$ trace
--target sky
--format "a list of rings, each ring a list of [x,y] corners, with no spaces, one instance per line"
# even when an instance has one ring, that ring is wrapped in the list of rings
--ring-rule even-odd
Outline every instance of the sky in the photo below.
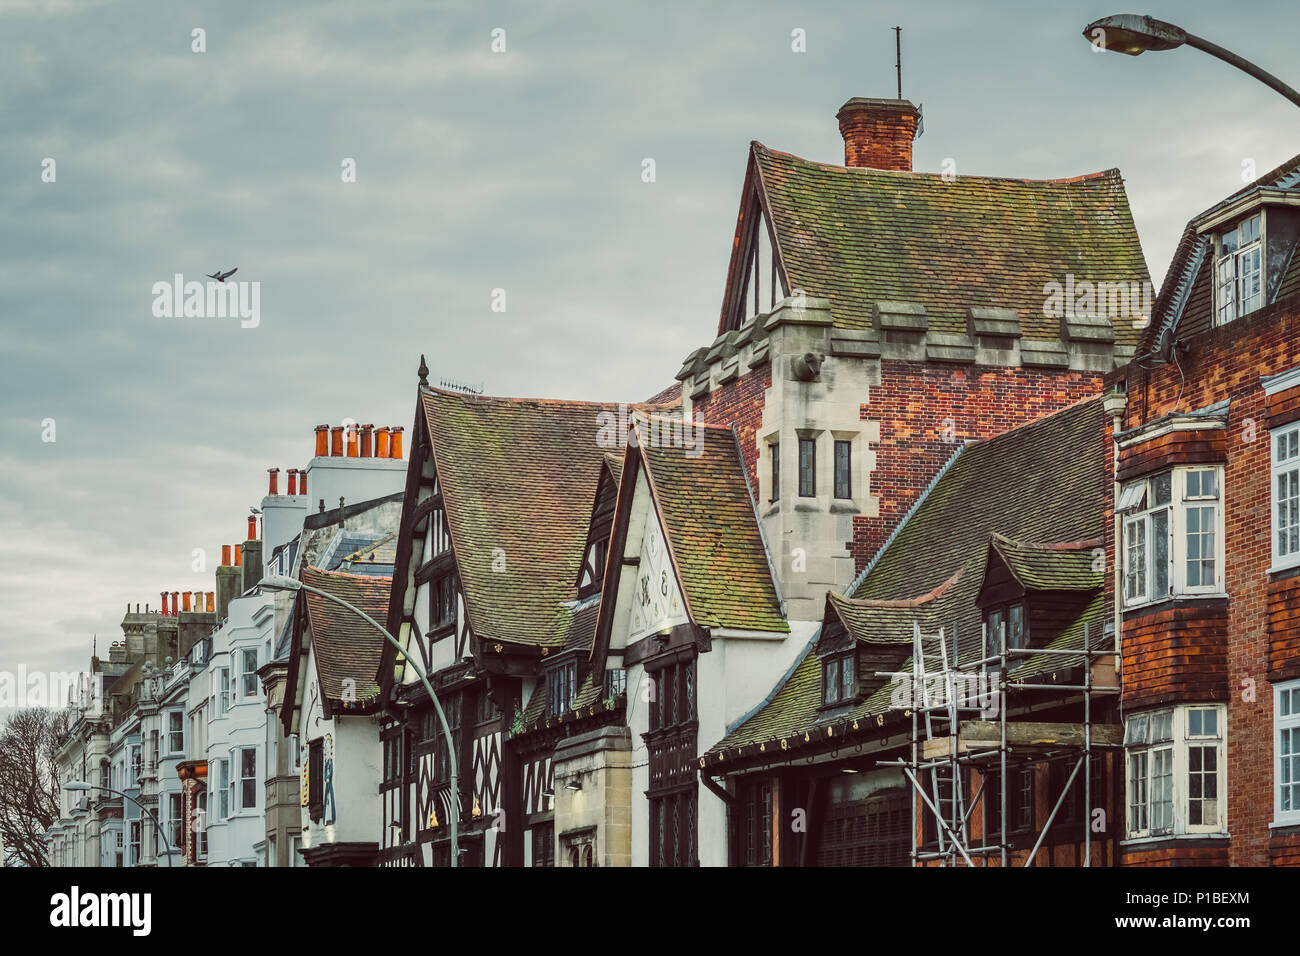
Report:
[[[221,544],[242,540],[249,506],[261,502],[268,467],[304,467],[313,449],[313,426],[347,419],[411,427],[420,354],[427,356],[432,382],[451,378],[502,395],[640,401],[671,383],[684,355],[714,339],[750,140],[830,164],[844,157],[834,113],[850,96],[895,96],[894,25],[903,27],[903,94],[925,111],[914,169],[1024,178],[1060,178],[1119,167],[1157,287],[1187,219],[1300,151],[1293,106],[1254,79],[1190,48],[1132,58],[1093,51],[1080,32],[1088,21],[1119,11],[1094,0],[873,2],[533,3],[0,0],[0,672],[77,670],[115,638],[127,603],[157,604],[160,590],[211,590]],[[1147,2],[1141,12],[1173,21],[1300,85],[1292,47],[1300,10],[1284,0],[1232,5],[1190,0]],[[259,319],[156,317],[154,284],[231,268],[260,287]],[[207,551],[206,569],[193,571],[194,548]],[[644,160],[654,159],[655,181],[643,182]],[[504,290],[505,311],[493,311],[494,290]]]

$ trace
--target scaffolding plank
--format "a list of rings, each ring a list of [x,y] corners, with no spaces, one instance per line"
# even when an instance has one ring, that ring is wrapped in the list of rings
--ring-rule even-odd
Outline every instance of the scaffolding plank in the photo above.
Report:
[[[1065,747],[1082,747],[1084,743],[1084,727],[1083,723],[1007,721],[1006,725],[1007,745],[1021,749],[1039,747],[1050,749]],[[961,721],[955,750],[959,754],[993,750],[999,746],[1001,731],[999,722],[990,721]],[[1095,747],[1109,747],[1123,745],[1123,725],[1095,723],[1092,727],[1092,742]],[[923,759],[931,759],[950,755],[950,738],[940,737],[923,741]]]

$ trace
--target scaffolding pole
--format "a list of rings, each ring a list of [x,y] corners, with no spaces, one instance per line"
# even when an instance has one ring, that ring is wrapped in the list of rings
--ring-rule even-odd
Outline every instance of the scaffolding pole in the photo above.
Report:
[[[1074,764],[1024,864],[1032,866],[1081,770],[1083,774],[1083,867],[1092,866],[1091,820],[1094,749],[1092,696],[1099,692],[1116,693],[1120,688],[1095,684],[1092,669],[1095,659],[1114,654],[1114,650],[1094,649],[1089,624],[1084,622],[1082,648],[1007,648],[1006,622],[990,633],[987,623],[981,626],[982,657],[959,665],[955,627],[951,661],[944,629],[926,636],[914,620],[911,709],[912,729],[909,760],[881,761],[880,766],[899,766],[920,798],[911,800],[912,866],[937,860],[941,865],[974,864],[973,857],[986,858],[996,853],[1002,867],[1010,866],[1010,846],[1008,838],[1008,770],[1065,760]],[[1082,743],[1066,744],[1039,754],[1016,754],[1008,742],[1008,692],[1012,690],[1078,691],[1083,695]],[[1082,684],[1049,684],[1008,680],[1009,661],[1041,655],[1082,658],[1083,680]],[[962,711],[987,712],[989,665],[997,666],[998,745],[976,750],[961,746]],[[999,803],[998,843],[988,843],[988,812],[982,820],[984,846],[970,847],[971,816],[978,805],[987,808],[995,797]],[[981,783],[967,807],[961,771],[974,764],[981,772]],[[934,816],[937,849],[925,849],[920,832],[926,810]],[[963,692],[970,686],[964,676],[978,673],[978,699],[985,707],[969,706]],[[997,795],[990,793],[988,759],[996,749]],[[951,791],[946,813],[940,787],[940,772],[945,770]],[[937,644],[938,674],[929,669],[926,644]],[[929,757],[925,743],[946,741],[946,754]],[[941,676],[942,699],[933,699],[930,690],[931,678]],[[957,677],[962,675],[963,694],[958,694]],[[989,649],[990,636],[996,647]]]

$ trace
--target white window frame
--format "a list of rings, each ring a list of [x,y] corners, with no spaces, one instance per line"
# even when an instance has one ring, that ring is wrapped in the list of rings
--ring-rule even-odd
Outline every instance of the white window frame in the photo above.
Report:
[[[254,647],[248,647],[237,650],[239,670],[239,683],[237,689],[239,702],[258,697],[259,685],[256,673],[258,669],[258,649]],[[247,669],[247,658],[251,653],[252,659],[252,669]],[[245,688],[252,687],[251,693]]]
[[[1283,529],[1280,517],[1282,501],[1279,494],[1281,480],[1285,478],[1297,494],[1288,508],[1288,517],[1295,517],[1294,525],[1288,522],[1287,528],[1297,527],[1296,538],[1300,539],[1300,421],[1270,431],[1270,551],[1273,571],[1300,565],[1300,540],[1295,547],[1281,548],[1281,540]],[[1293,445],[1296,449],[1295,453],[1290,452]]]
[[[141,851],[143,840],[143,826],[141,820],[130,820],[129,825],[130,837],[129,841],[128,866],[139,866],[141,861]]]
[[[195,829],[194,838],[195,856],[198,861],[206,861],[208,854],[207,832],[209,823],[208,815],[209,791],[205,789],[195,794]]]
[[[232,751],[232,773],[231,777],[232,787],[231,806],[239,811],[250,810],[256,810],[258,805],[257,791],[258,777],[258,748],[254,746],[239,746]],[[245,805],[243,798],[244,782],[251,780],[253,785],[253,801],[251,805]],[[251,751],[253,755],[251,776],[247,777],[243,776],[244,760],[244,754]]]
[[[185,839],[185,814],[184,809],[185,801],[183,792],[168,792],[166,801],[167,813],[166,834],[172,850],[183,852]]]
[[[1300,679],[1274,684],[1274,753],[1273,766],[1274,826],[1300,825]],[[1282,740],[1284,732],[1288,734],[1292,750],[1291,763],[1292,771],[1288,780],[1283,768],[1283,753]],[[1292,790],[1291,805],[1288,810],[1283,810],[1283,788],[1285,784]],[[1284,702],[1290,712],[1283,717]]]
[[[1214,324],[1219,327],[1264,307],[1267,292],[1266,274],[1265,211],[1261,209],[1239,221],[1233,228],[1218,234],[1215,241],[1216,254],[1213,277],[1215,301]],[[1249,296],[1242,295],[1246,284],[1257,277],[1258,290]],[[1243,270],[1243,264],[1257,259],[1257,268]],[[1225,240],[1231,236],[1234,243],[1232,251],[1225,251]],[[1244,230],[1252,236],[1244,243],[1240,242]],[[1242,307],[1243,301],[1252,303],[1246,308]]]
[[[231,814],[230,795],[231,797],[230,783],[229,762],[228,758],[217,758],[216,763],[217,776],[216,776],[217,786],[214,788],[217,794],[217,818],[223,820],[228,818]]]
[[[1227,752],[1226,706],[1212,703],[1179,705],[1130,715],[1125,720],[1125,830],[1128,840],[1155,839],[1192,835],[1226,834]],[[1215,754],[1215,823],[1190,824],[1191,786],[1195,765],[1192,750],[1212,747]],[[1158,782],[1161,768],[1168,768],[1170,775],[1170,818],[1165,826],[1154,826],[1159,789]],[[1215,713],[1215,733],[1192,736],[1193,712]],[[1165,740],[1154,739],[1157,718],[1169,718],[1170,736]]]
[[[183,710],[172,710],[167,712],[166,723],[167,754],[185,754],[185,715]],[[180,730],[173,729],[173,721],[179,719]],[[179,747],[174,746],[179,737]]]
[[[1224,596],[1225,549],[1224,544],[1223,469],[1220,464],[1180,466],[1127,483],[1121,489],[1116,508],[1122,528],[1121,552],[1124,608],[1132,608],[1165,600],[1173,596]],[[1190,515],[1208,508],[1212,510],[1211,527],[1201,533],[1212,537],[1213,578],[1209,583],[1190,584],[1188,570],[1190,560],[1189,535],[1192,531]],[[1168,592],[1157,594],[1155,540],[1157,534],[1166,534]],[[1157,483],[1167,477],[1169,481],[1169,501],[1156,502]],[[1203,494],[1197,486],[1205,473],[1212,476],[1214,494]],[[1142,534],[1142,545],[1134,548],[1134,537]],[[1159,530],[1162,514],[1165,528]]]

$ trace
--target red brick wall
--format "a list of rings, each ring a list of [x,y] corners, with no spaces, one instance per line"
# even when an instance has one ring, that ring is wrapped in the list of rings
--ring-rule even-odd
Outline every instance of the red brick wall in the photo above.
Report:
[[[1166,602],[1149,612],[1127,615],[1123,625],[1123,702],[1126,712],[1173,702],[1223,701],[1228,693],[1228,609],[1223,602],[1204,601],[1197,604]]]
[[[1274,575],[1268,586],[1268,617],[1269,639],[1268,669],[1270,678],[1277,680],[1288,680],[1300,676],[1300,567]]]
[[[1119,456],[1118,481],[1125,482],[1174,466],[1210,463],[1223,463],[1226,459],[1226,435],[1223,429],[1175,430],[1123,449]]]
[[[765,392],[771,387],[771,365],[769,361],[759,368],[715,389],[694,403],[695,417],[709,424],[735,425],[749,474],[753,494],[757,495],[759,489],[757,467],[759,450],[756,435],[762,421]]]
[[[1169,841],[1156,844],[1149,848],[1139,846],[1125,848],[1122,855],[1122,865],[1128,867],[1165,867],[1204,866],[1221,867],[1229,865],[1228,846],[1210,845],[1186,841]]]
[[[1127,378],[1129,400],[1124,425],[1126,430],[1171,412],[1188,412],[1230,399],[1225,445],[1225,584],[1229,595],[1223,656],[1213,650],[1213,633],[1224,626],[1222,610],[1205,609],[1179,623],[1188,638],[1163,641],[1138,622],[1124,623],[1125,701],[1146,699],[1162,679],[1183,681],[1180,692],[1228,702],[1227,818],[1231,847],[1221,853],[1232,866],[1269,864],[1273,769],[1272,692],[1268,680],[1270,669],[1292,666],[1300,649],[1291,582],[1270,582],[1270,492],[1268,427],[1295,413],[1292,403],[1279,399],[1267,404],[1259,379],[1300,365],[1300,302],[1292,299],[1191,339],[1178,363],[1116,373],[1114,379]],[[1188,851],[1183,858],[1213,859],[1214,851]],[[1155,862],[1166,862],[1175,849],[1156,852]],[[1206,669],[1202,677],[1190,674],[1199,665]],[[1147,859],[1134,852],[1134,863]]]
[[[881,360],[881,385],[872,388],[868,404],[862,405],[861,418],[880,422],[880,440],[876,447],[876,471],[872,473],[870,493],[879,498],[879,517],[855,519],[853,541],[849,545],[858,572],[866,565],[944,463],[948,461],[965,440],[990,437],[1101,393],[1101,373],[980,366],[958,366],[897,360]]]
[[[1270,863],[1275,866],[1300,866],[1300,829],[1276,833],[1270,839]]]

